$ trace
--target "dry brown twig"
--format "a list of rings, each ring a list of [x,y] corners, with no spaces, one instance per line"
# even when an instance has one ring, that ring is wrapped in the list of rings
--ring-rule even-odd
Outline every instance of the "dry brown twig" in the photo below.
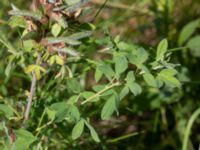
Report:
[[[32,80],[30,90],[29,96],[28,97],[28,101],[24,115],[24,124],[28,121],[31,108],[32,104],[33,98],[35,94],[37,82],[37,80],[35,72],[33,70],[32,75]],[[41,59],[41,54],[38,54],[36,62],[36,64],[39,64]]]

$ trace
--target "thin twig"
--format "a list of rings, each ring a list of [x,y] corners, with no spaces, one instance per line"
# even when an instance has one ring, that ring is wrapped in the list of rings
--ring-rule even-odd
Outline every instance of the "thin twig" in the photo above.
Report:
[[[36,88],[37,80],[36,75],[34,70],[32,73],[32,79],[30,91],[28,98],[28,103],[26,107],[26,109],[24,115],[24,125],[26,122],[29,118],[29,116],[32,104],[33,98],[34,97]],[[36,59],[36,64],[39,64],[41,58],[41,54],[38,54],[37,61]]]
[[[122,140],[126,140],[127,139],[138,135],[141,134],[145,133],[145,131],[140,131],[142,132],[136,132],[125,135],[118,137],[114,139],[108,140],[107,143],[113,143],[118,142]]]
[[[91,22],[94,22],[102,10],[105,6],[108,1],[109,0],[105,0],[104,4],[103,2],[101,6],[94,17],[93,21]]]
[[[152,14],[148,9],[144,8],[141,8],[143,9],[133,6],[135,5],[130,6],[122,3],[116,2],[108,2],[106,5],[107,7],[119,9],[123,9],[133,11],[136,13],[139,13],[149,15],[151,16]],[[100,0],[92,0],[92,3],[98,5],[102,5],[104,2]]]

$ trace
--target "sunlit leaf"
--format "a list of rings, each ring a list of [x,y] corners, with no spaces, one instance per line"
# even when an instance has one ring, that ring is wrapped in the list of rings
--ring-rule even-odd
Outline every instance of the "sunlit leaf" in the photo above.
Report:
[[[74,127],[72,131],[72,139],[74,140],[80,137],[84,129],[84,120],[81,120],[78,122],[77,123]]]
[[[61,31],[62,27],[58,24],[57,23],[53,25],[51,30],[51,34],[52,33],[54,37],[57,37]]]
[[[116,73],[118,76],[125,71],[126,71],[126,70],[128,67],[128,62],[126,56],[125,56],[121,54],[116,53],[114,56],[115,68]]]
[[[168,47],[168,43],[167,39],[163,39],[159,44],[157,48],[157,53],[156,60],[158,61],[159,60],[163,60],[164,58],[164,56],[167,51]]]
[[[156,80],[153,75],[149,73],[145,73],[143,76],[143,77],[145,81],[148,85],[153,87],[157,87],[157,84]]]
[[[12,16],[9,21],[9,25],[14,28],[14,27],[18,27],[25,28],[26,26],[26,22],[24,18],[22,17],[16,16]]]
[[[104,120],[108,120],[112,115],[116,109],[116,105],[115,96],[114,95],[112,96],[108,99],[103,107],[102,111],[101,112],[101,119]]]
[[[102,77],[103,75],[102,70],[101,72],[97,66],[95,73],[95,78],[96,82],[100,82],[99,81]]]
[[[164,69],[166,70],[162,70],[158,75],[159,79],[169,86],[173,87],[177,87],[180,88],[181,86],[181,84],[179,80],[175,77],[173,77],[177,74],[176,70],[172,69]]]

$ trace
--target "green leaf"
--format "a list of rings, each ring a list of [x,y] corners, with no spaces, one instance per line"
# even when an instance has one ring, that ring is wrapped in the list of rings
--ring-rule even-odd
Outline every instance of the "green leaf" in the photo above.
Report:
[[[54,37],[57,37],[61,31],[62,27],[58,24],[57,23],[53,25],[51,30],[51,34],[52,33]]]
[[[27,52],[30,52],[34,46],[33,41],[34,40],[27,40],[23,41],[24,50]]]
[[[71,47],[64,47],[64,48],[57,50],[60,52],[65,53],[72,56],[76,57],[80,56],[80,53]]]
[[[80,113],[78,109],[75,105],[72,104],[68,105],[68,106],[67,110],[68,108],[67,117],[69,117],[70,120],[74,122],[76,122],[80,120]]]
[[[22,17],[16,16],[12,16],[9,21],[9,25],[14,28],[17,27],[25,28],[26,26],[26,22],[24,18]]]
[[[55,122],[60,122],[66,118],[67,116],[68,111],[68,107],[66,106],[70,106],[65,102],[57,102],[59,103],[55,103],[50,106],[50,109],[56,112],[55,117]]]
[[[132,48],[134,49],[130,52],[132,53],[127,54],[129,55],[127,56],[130,62],[130,63],[136,65],[139,69],[141,65],[148,60],[149,55],[145,49],[141,47],[139,48]]]
[[[157,87],[157,83],[153,75],[149,73],[145,73],[143,76],[143,77],[145,81],[148,85],[153,87]]]
[[[98,135],[94,128],[85,120],[84,121],[86,125],[90,131],[90,133],[92,137],[95,142],[100,142],[99,136]]]
[[[13,54],[13,55],[17,55],[18,54],[15,47],[13,46],[2,32],[0,32],[0,41],[3,45],[7,47],[8,51],[9,52]]]
[[[26,69],[25,67],[25,72],[28,73],[32,73],[34,71],[36,75],[36,78],[39,80],[41,77],[41,72],[43,72],[43,73],[47,71],[42,67],[37,65],[29,65]]]
[[[80,114],[78,109],[75,105],[71,104],[67,104],[66,102],[57,102],[59,103],[55,103],[50,106],[50,109],[56,112],[55,121],[56,122],[60,122],[64,120],[65,119],[67,119],[74,122],[75,120],[75,122],[79,120],[80,118]]]
[[[168,76],[175,76],[178,72],[174,69],[165,69],[161,71],[160,74],[162,74]]]
[[[112,115],[116,109],[116,102],[114,94],[113,96],[112,96],[108,99],[103,107],[102,111],[101,112],[101,119],[104,120],[108,120]]]
[[[18,129],[20,130],[15,130],[16,137],[16,141],[14,142],[13,149],[16,150],[22,150],[29,149],[29,147],[36,139],[29,131],[22,129]]]
[[[9,76],[12,69],[14,65],[12,62],[9,62],[7,66],[6,65],[5,74],[7,77]]]
[[[77,103],[77,102],[79,98],[80,97],[76,95],[71,97],[70,97],[68,101],[67,100],[67,104],[73,104]]]
[[[51,108],[46,108],[46,112],[48,116],[48,118],[52,121],[54,121],[56,117],[56,111],[54,110],[49,109]]]
[[[166,70],[162,70],[158,75],[158,78],[166,84],[171,87],[176,87],[180,88],[181,86],[181,84],[179,80],[175,77],[173,77],[177,74],[176,70],[172,69],[164,69]]]
[[[124,86],[120,93],[120,100],[124,98],[129,92],[129,87],[128,86]]]
[[[185,44],[183,43],[185,42],[190,38],[195,31],[199,25],[199,19],[191,22],[190,22],[185,26],[184,27],[182,30],[178,40],[178,44],[181,45]]]
[[[131,83],[135,81],[135,76],[133,71],[129,71],[126,78],[127,83]]]
[[[159,76],[164,83],[171,87],[176,87],[180,88],[181,86],[181,84],[179,80],[172,76],[169,76],[161,75]]]
[[[103,73],[110,81],[112,78],[115,74],[113,70],[109,65],[103,64],[104,65],[100,65],[99,68],[100,71],[103,72]]]
[[[97,66],[95,73],[95,81],[98,82],[99,82],[100,78],[101,79],[103,75],[102,71],[100,71],[100,70]]]
[[[10,13],[8,14],[15,16],[19,16],[30,17],[38,21],[40,21],[42,17],[43,16],[39,13],[29,11],[23,10],[12,10],[8,12]]]
[[[131,92],[136,96],[142,93],[142,89],[140,85],[136,83],[129,83],[127,84]]]
[[[70,39],[69,37],[48,37],[44,40],[46,40],[47,44],[54,44],[63,43],[61,42],[68,44],[68,45],[77,46],[81,44],[81,42],[77,40]]]
[[[196,57],[200,57],[200,41],[199,43],[200,39],[200,35],[199,35],[197,36],[196,36],[190,39],[188,43],[187,44],[187,48],[188,46],[191,50],[191,54]]]
[[[72,139],[74,140],[80,137],[83,132],[84,128],[84,120],[80,120],[74,127],[72,131]]]
[[[8,119],[12,117],[13,117],[14,114],[12,110],[8,105],[4,104],[0,104],[0,115],[3,114],[3,116],[4,116]]]
[[[92,33],[91,31],[84,31],[76,33],[75,33],[69,36],[68,38],[75,40],[78,40],[89,37],[93,34]]]
[[[167,39],[163,39],[159,44],[157,48],[157,54],[156,59],[157,61],[165,59],[164,58],[164,56],[167,51],[168,47],[168,43]]]
[[[35,31],[31,31],[27,32],[29,31],[24,31],[22,39],[25,40],[29,40],[38,39],[36,38],[40,35]]]
[[[116,73],[118,76],[125,71],[128,67],[128,62],[126,56],[116,53],[114,56],[115,68]]]
[[[74,93],[80,93],[82,90],[82,88],[80,84],[76,78],[71,78],[67,80],[67,87]]]
[[[61,66],[64,65],[64,61],[62,57],[58,55],[55,55],[56,64],[61,65]]]
[[[65,17],[61,16],[63,17],[58,17],[54,19],[58,22],[58,24],[64,28],[65,30],[68,26],[68,23]]]

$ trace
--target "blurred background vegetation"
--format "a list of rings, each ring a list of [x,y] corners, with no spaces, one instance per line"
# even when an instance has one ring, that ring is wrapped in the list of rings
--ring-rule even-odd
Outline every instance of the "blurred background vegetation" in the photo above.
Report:
[[[161,39],[166,38],[169,40],[170,48],[175,48],[184,47],[180,49],[175,49],[172,55],[173,62],[181,65],[178,67],[179,73],[179,80],[184,84],[181,90],[175,89],[171,91],[167,89],[157,90],[147,87],[142,95],[136,97],[128,96],[120,106],[120,116],[108,121],[91,120],[96,128],[103,142],[95,145],[92,140],[86,143],[76,143],[72,141],[67,142],[69,149],[110,149],[115,150],[119,149],[136,150],[180,150],[186,125],[193,112],[200,107],[200,45],[200,41],[197,40],[200,32],[200,24],[195,28],[193,33],[187,38],[185,42],[179,43],[181,31],[190,22],[200,19],[200,0],[109,0],[100,13],[95,21],[97,29],[95,36],[98,38],[102,37],[102,31],[107,28],[113,37],[120,35],[121,39],[130,43],[139,44],[147,48],[150,53],[155,53],[154,49]],[[0,96],[6,97],[10,99],[10,103],[14,103],[13,101],[24,99],[24,95],[20,95],[24,89],[28,89],[30,83],[24,74],[20,72],[20,68],[16,69],[9,78],[5,76],[5,70],[7,63],[4,58],[8,55],[4,46],[0,43]],[[15,43],[18,36],[18,31],[12,30],[5,24],[9,17],[7,12],[11,9],[9,0],[0,1],[0,32],[1,36],[5,35],[11,41]],[[198,118],[192,127],[190,139],[190,150],[198,150],[200,146],[200,118]],[[31,2],[26,0],[16,0],[11,2],[20,8],[27,8]],[[93,0],[94,11],[103,5],[103,0]],[[199,45],[194,48],[184,48],[189,42],[193,42],[195,45]],[[59,142],[59,136],[52,142],[60,144],[60,149],[62,149],[62,142]],[[88,18],[83,18],[90,21],[90,15]],[[10,123],[10,127],[15,126]],[[91,82],[88,76],[88,82]],[[65,132],[70,131],[68,128]],[[52,149],[56,147],[53,145]],[[97,112],[91,112],[95,114]]]

